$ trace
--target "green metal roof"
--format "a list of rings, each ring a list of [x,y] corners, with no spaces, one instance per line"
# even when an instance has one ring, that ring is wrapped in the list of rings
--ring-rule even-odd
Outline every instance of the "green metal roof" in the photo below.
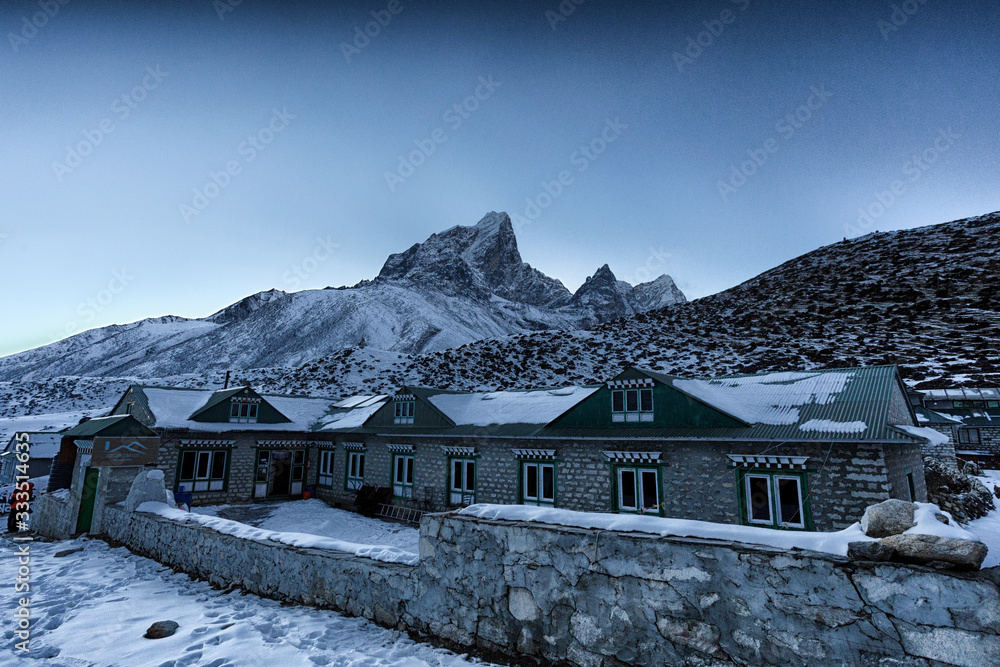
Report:
[[[63,437],[89,438],[111,430],[115,434],[124,434],[127,430],[131,436],[137,432],[153,436],[157,434],[130,415],[117,415],[113,416],[93,418],[62,432]]]

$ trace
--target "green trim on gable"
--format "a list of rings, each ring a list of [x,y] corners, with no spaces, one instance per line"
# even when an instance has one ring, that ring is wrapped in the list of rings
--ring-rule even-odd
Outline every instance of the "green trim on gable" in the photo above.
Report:
[[[255,424],[269,424],[288,423],[292,421],[281,413],[256,391],[249,387],[237,387],[237,388],[217,391],[209,399],[204,406],[199,409],[188,418],[192,421],[203,423],[230,423],[230,414],[232,399],[237,397],[259,399],[257,418]]]
[[[391,427],[402,429],[422,428],[443,429],[454,428],[455,424],[429,401],[429,397],[441,393],[461,393],[459,392],[446,392],[414,387],[403,387],[392,396],[407,395],[413,396],[415,400],[413,424],[401,425],[394,422],[395,401],[391,398],[365,421],[364,427],[373,427],[382,428]]]

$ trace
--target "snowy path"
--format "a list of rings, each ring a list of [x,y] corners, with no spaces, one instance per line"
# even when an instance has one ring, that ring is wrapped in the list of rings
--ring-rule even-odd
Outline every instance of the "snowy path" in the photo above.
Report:
[[[972,521],[968,524],[967,528],[978,536],[988,546],[988,553],[982,567],[992,567],[1000,565],[1000,500],[994,496],[995,510],[986,516]],[[977,478],[992,492],[995,486],[1000,486],[1000,471],[992,470],[984,470],[984,476]]]
[[[415,553],[419,551],[419,532],[416,528],[368,517],[352,512],[331,507],[317,499],[269,503],[257,503],[250,505],[228,505],[196,507],[191,510],[195,513],[235,520],[261,529],[292,533],[304,533],[361,544],[391,546]]]
[[[225,593],[145,558],[90,538],[70,541],[31,544],[31,606],[33,618],[30,656],[15,653],[11,622],[17,601],[10,587],[0,599],[0,613],[4,618],[0,664],[44,665],[50,667],[112,666],[143,667],[278,665],[285,667],[327,665],[346,667],[486,665],[479,661],[413,641],[401,633],[383,629],[366,621],[308,607],[290,606],[237,591]],[[0,540],[0,581],[13,582],[17,568],[11,541]],[[173,620],[181,625],[174,636],[154,641],[141,636],[154,621]],[[84,551],[55,559],[54,553],[83,546]]]

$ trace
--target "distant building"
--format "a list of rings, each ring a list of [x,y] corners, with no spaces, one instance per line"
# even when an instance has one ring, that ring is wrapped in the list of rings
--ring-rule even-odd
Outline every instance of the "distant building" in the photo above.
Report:
[[[934,389],[921,392],[923,396],[922,405],[926,412],[933,413],[945,421],[927,425],[950,435],[958,459],[975,461],[989,468],[1000,468],[1000,388],[959,388],[954,389]]]
[[[29,458],[26,470],[28,477],[32,479],[48,476],[53,458],[58,454],[61,434],[51,432],[29,432],[21,431],[14,434],[0,452],[0,487],[13,484],[18,473],[17,468],[18,464],[16,443],[26,436],[30,445],[28,449]]]

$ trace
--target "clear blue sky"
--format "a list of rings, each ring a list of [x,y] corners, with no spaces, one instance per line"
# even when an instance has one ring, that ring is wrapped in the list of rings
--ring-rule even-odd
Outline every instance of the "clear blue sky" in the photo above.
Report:
[[[36,1],[16,0],[0,5],[0,202],[0,261],[2,267],[0,355],[40,345],[83,329],[167,314],[201,317],[258,290],[338,286],[375,276],[386,257],[455,224],[473,224],[488,210],[505,210],[531,222],[517,227],[524,260],[575,289],[604,262],[629,282],[669,272],[691,298],[725,289],[801,253],[863,231],[919,226],[996,210],[1000,164],[997,8],[992,2],[904,4],[915,13],[893,15],[893,3],[841,2],[782,3],[734,0],[694,3],[585,1],[569,17],[558,16],[559,2],[242,2],[220,16],[220,3],[70,2],[49,18]],[[859,207],[876,214],[858,226]],[[400,157],[420,163],[411,173]]]

